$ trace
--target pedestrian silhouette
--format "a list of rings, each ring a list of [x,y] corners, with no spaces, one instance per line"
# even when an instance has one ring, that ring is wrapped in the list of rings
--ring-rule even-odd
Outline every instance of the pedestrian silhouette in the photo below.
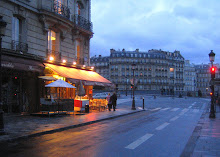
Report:
[[[108,103],[108,107],[109,111],[111,111],[112,105],[112,103],[110,99],[111,96],[109,92],[108,95],[106,98]]]
[[[115,92],[114,92],[112,96],[110,98],[111,103],[112,101],[113,110],[115,111],[117,103],[117,96]]]

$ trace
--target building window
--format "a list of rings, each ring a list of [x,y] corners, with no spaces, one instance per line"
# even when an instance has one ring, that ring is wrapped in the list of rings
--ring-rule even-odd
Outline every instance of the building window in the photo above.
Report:
[[[22,21],[18,18],[17,17],[13,17],[12,20],[12,40],[16,41],[17,42],[21,41],[22,31]]]
[[[58,33],[54,32],[53,30],[49,30],[48,33],[48,56],[51,57],[52,57],[57,60],[61,59],[61,55],[59,51],[59,38]]]
[[[170,68],[170,72],[174,72],[174,68]]]

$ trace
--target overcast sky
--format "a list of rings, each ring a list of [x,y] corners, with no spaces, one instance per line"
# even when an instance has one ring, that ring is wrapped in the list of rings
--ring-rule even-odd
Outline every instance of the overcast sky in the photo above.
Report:
[[[208,55],[212,49],[215,52],[216,56],[215,62],[220,63],[220,10],[219,12],[220,4],[220,0],[92,0],[91,17],[92,17],[94,37],[91,40],[91,57],[95,55],[109,56],[111,47],[116,50],[121,49],[132,51],[138,48],[141,51],[147,51],[151,49],[160,49],[172,52],[175,50],[179,50],[185,59],[187,59],[196,64],[201,63],[209,63],[209,59]]]

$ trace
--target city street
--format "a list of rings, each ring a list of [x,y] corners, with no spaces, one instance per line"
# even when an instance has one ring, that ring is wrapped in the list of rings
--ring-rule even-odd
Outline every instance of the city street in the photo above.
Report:
[[[138,113],[113,119],[59,132],[36,137],[9,143],[1,147],[1,152],[10,156],[42,156],[93,156],[162,156],[180,156],[205,108],[208,103],[208,99],[190,98],[177,98],[163,97],[154,99],[152,96],[145,96],[145,111]],[[123,96],[120,98],[121,103],[117,105],[131,107],[131,98]],[[142,100],[139,95],[136,99],[136,107],[142,107]]]

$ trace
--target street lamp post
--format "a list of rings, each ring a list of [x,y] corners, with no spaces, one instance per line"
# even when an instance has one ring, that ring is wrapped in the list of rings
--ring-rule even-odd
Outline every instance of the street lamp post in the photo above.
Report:
[[[211,106],[209,118],[215,118],[214,103],[214,96],[215,98],[214,89],[214,84],[211,84],[210,89],[211,87],[211,94],[212,92],[211,97]],[[211,52],[209,54],[209,58],[211,63],[211,81],[214,81],[215,75],[215,70],[212,70],[214,67],[213,68],[213,63],[215,59],[215,54],[212,49]]]
[[[126,78],[126,97],[127,95],[127,76]]]
[[[134,71],[136,66],[133,62],[132,66],[133,74],[133,95],[132,108],[130,109],[135,110],[136,110],[135,105],[135,95],[134,97],[135,86],[134,73]]]
[[[1,64],[2,48],[2,37],[4,36],[5,32],[5,31],[7,24],[2,18],[2,16],[0,16],[0,135],[5,134],[4,128],[4,124],[3,115],[4,113],[2,109],[2,94],[1,96],[2,90],[2,68]]]

